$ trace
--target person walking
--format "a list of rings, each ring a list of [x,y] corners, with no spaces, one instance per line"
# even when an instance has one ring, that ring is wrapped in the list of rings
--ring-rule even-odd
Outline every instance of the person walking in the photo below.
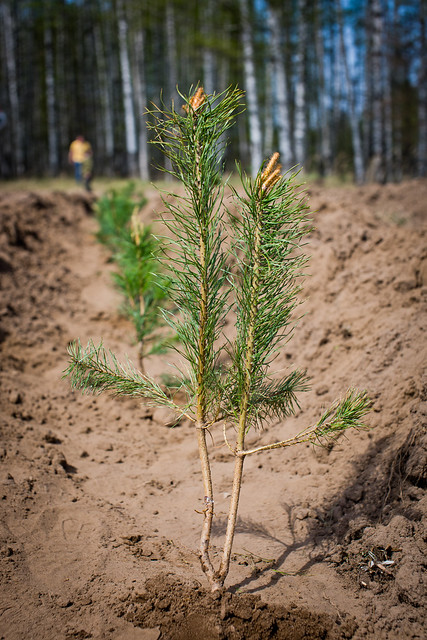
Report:
[[[81,183],[83,180],[83,166],[85,161],[92,156],[92,149],[90,143],[86,141],[83,135],[78,135],[70,145],[68,158],[70,163],[74,165],[75,176],[76,182]]]
[[[85,187],[88,192],[92,192],[91,186],[91,182],[93,175],[93,155],[91,149],[86,151],[84,159],[82,166],[82,175]]]

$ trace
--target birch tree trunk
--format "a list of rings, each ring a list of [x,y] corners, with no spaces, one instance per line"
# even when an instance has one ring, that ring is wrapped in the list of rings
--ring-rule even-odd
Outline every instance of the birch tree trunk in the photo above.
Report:
[[[128,171],[131,176],[135,176],[138,174],[137,143],[137,139],[135,117],[133,101],[133,92],[128,49],[128,27],[127,20],[125,15],[123,1],[118,0],[117,4],[118,18],[119,49],[122,83],[122,88],[124,109],[127,159]]]
[[[318,69],[319,97],[319,115],[321,139],[320,141],[321,173],[326,176],[330,175],[332,167],[331,132],[329,123],[327,101],[325,75],[325,53],[323,35],[323,26],[321,16],[322,5],[318,0],[316,10],[315,39],[315,45]]]
[[[393,44],[392,51],[392,64],[390,70],[393,75],[393,81],[399,89],[404,85],[405,73],[401,54],[401,49],[402,45],[399,27],[399,18],[400,0],[394,0],[393,7],[393,23],[392,40]],[[401,104],[394,104],[393,125],[394,148],[393,152],[394,158],[394,180],[398,182],[401,181],[403,174],[403,151],[402,147],[403,139],[403,114]]]
[[[364,183],[364,168],[361,137],[355,102],[352,78],[351,79],[344,36],[344,28],[341,4],[341,0],[337,0],[336,8],[341,54],[341,59],[344,70],[345,81],[346,85],[349,114],[352,137],[354,166],[355,180],[358,185]]]
[[[244,78],[244,86],[246,93],[246,97],[249,126],[249,138],[250,156],[251,176],[255,177],[263,161],[262,137],[256,77],[252,36],[252,27],[249,14],[248,0],[239,0],[241,19],[243,56]]]
[[[295,63],[296,71],[295,104],[295,118],[294,129],[295,151],[295,160],[300,166],[304,165],[306,158],[306,103],[305,80],[305,56],[307,31],[305,19],[305,14],[306,0],[298,0],[298,28],[297,26],[298,37],[297,50]]]
[[[17,71],[15,52],[14,25],[8,2],[0,2],[0,14],[3,24],[3,34],[5,49],[5,54],[7,73],[7,80],[10,106],[11,110],[9,122],[9,127],[11,125],[13,149],[13,171],[15,175],[20,176],[24,173],[23,154],[23,139],[21,122],[20,117],[20,104],[18,92]]]
[[[214,20],[214,6],[212,0],[204,0],[204,8],[202,12],[202,23],[201,28],[203,36],[203,57],[202,61],[203,67],[203,85],[206,93],[210,94],[214,92],[215,88],[215,61],[210,41],[212,39]]]
[[[271,156],[277,149],[274,142],[275,114],[275,101],[274,97],[275,89],[274,65],[270,55],[268,56],[265,62],[264,87],[264,102],[263,125],[263,152],[266,157]]]
[[[285,170],[289,169],[292,165],[292,148],[290,126],[289,101],[286,72],[285,68],[284,57],[281,45],[281,17],[279,9],[271,6],[268,12],[268,25],[270,33],[270,48],[273,65],[273,70],[275,82],[275,107],[277,111],[278,148],[281,158],[281,162]]]
[[[147,135],[147,128],[145,125],[145,114],[147,106],[145,71],[144,38],[144,33],[141,26],[136,33],[134,41],[135,57],[135,86],[136,96],[139,118],[139,166],[140,178],[143,180],[149,180],[149,159]]]
[[[383,21],[381,0],[370,0],[369,7],[369,17],[368,22],[371,39],[371,61],[372,83],[372,157],[370,163],[370,174],[373,180],[379,182],[383,180],[383,139],[382,106],[383,91],[382,72],[382,41]]]

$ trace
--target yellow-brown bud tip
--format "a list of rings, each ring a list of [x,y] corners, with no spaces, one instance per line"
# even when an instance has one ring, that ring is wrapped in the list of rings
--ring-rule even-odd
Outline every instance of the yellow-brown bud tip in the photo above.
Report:
[[[261,173],[259,186],[262,192],[265,192],[270,189],[280,180],[281,175],[280,173],[282,168],[280,164],[278,164],[278,160],[280,156],[278,152],[275,152],[271,157],[267,165],[262,173]]]
[[[268,177],[273,170],[275,170],[280,154],[276,151],[271,157],[266,167],[262,173],[261,175],[263,180],[268,178]]]
[[[188,105],[183,105],[183,109],[189,114],[189,105],[194,112],[201,106],[205,103],[207,97],[202,86],[196,92],[190,99]]]
[[[262,181],[262,189],[264,192],[268,190],[276,184],[280,179],[281,175],[280,170],[281,172],[281,165],[278,165],[274,172],[271,173],[268,177],[268,178]]]

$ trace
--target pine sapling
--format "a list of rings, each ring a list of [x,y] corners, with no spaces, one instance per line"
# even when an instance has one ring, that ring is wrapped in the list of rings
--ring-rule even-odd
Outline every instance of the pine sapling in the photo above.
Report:
[[[76,342],[69,349],[70,360],[67,372],[74,387],[93,392],[109,390],[115,393],[143,397],[148,402],[171,407],[195,423],[204,488],[202,528],[199,551],[201,566],[213,591],[222,590],[228,573],[237,518],[244,462],[247,456],[304,442],[324,443],[351,428],[364,429],[363,418],[370,408],[366,392],[351,390],[322,415],[319,421],[289,439],[251,447],[246,446],[247,431],[273,417],[280,420],[292,415],[298,407],[297,394],[308,389],[306,372],[293,371],[281,379],[275,375],[271,366],[282,345],[291,338],[295,322],[293,313],[297,304],[302,270],[307,260],[302,251],[304,240],[310,229],[307,206],[296,185],[294,175],[283,177],[276,153],[252,181],[240,171],[243,191],[233,190],[238,213],[228,216],[231,237],[226,249],[221,160],[223,134],[231,127],[235,114],[241,109],[242,93],[236,88],[219,95],[206,95],[201,87],[190,97],[184,97],[183,113],[161,107],[150,112],[155,141],[172,163],[171,174],[184,184],[185,195],[164,203],[170,215],[165,223],[173,233],[171,264],[171,294],[178,312],[164,315],[179,336],[180,350],[188,368],[182,375],[181,390],[188,400],[179,406],[149,377],[135,370],[130,364],[122,365],[102,346],[89,345],[85,350]],[[215,428],[222,428],[224,443],[235,462],[230,505],[222,556],[218,568],[212,562],[211,537],[215,503],[207,434]],[[223,333],[224,320],[232,307],[236,313],[236,338],[230,342]],[[226,351],[228,366],[219,366],[219,359]],[[233,431],[235,436],[232,442],[229,434]]]
[[[115,253],[122,239],[127,237],[129,233],[129,222],[135,209],[139,209],[146,203],[146,199],[141,195],[137,200],[135,197],[135,184],[131,182],[121,189],[112,189],[98,200],[95,213],[99,226],[96,236],[99,241],[110,249],[112,253]]]
[[[135,327],[138,346],[139,366],[141,371],[145,370],[144,362],[146,357],[156,354],[164,353],[172,339],[161,330],[162,321],[161,310],[168,305],[169,297],[168,293],[169,285],[169,279],[160,261],[159,256],[162,248],[159,239],[153,235],[151,227],[142,223],[138,217],[138,210],[134,209],[130,222],[129,234],[124,235],[118,245],[114,257],[118,270],[112,276],[124,297],[123,312],[133,323]]]
[[[134,183],[130,183],[121,190],[111,190],[98,201],[96,215],[99,225],[97,236],[98,240],[109,248],[112,254],[111,260],[117,265],[117,270],[113,274],[113,279],[124,297],[122,308],[123,314],[132,321],[135,327],[138,350],[139,368],[144,372],[146,356],[164,352],[171,338],[161,330],[162,320],[160,310],[168,304],[168,294],[169,280],[160,262],[161,242],[153,235],[151,227],[142,223],[139,218],[139,211],[146,201],[141,195],[137,201],[134,196],[135,188]]]

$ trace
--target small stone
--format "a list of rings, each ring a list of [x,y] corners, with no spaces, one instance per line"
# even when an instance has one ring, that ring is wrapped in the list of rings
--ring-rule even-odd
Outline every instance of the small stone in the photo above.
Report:
[[[352,487],[348,488],[345,492],[345,497],[350,500],[357,503],[358,502],[362,499],[364,493],[362,485],[357,484]]]
[[[15,390],[12,390],[10,393],[9,398],[11,403],[16,405],[21,404],[22,404],[23,400],[23,397],[21,393]]]
[[[322,385],[316,388],[316,395],[321,396],[327,394],[329,391],[329,387],[326,385]]]

